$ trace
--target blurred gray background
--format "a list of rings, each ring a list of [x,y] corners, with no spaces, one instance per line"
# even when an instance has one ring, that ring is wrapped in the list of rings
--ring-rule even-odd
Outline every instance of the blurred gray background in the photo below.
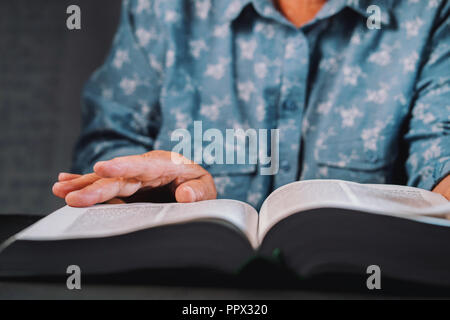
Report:
[[[117,27],[120,11],[120,0],[0,0],[0,213],[19,213],[48,214],[65,203],[52,195],[51,188],[59,172],[70,170],[73,146],[80,130],[80,96],[83,85],[90,75],[104,60]],[[80,5],[82,14],[82,31],[69,31],[66,27],[66,8],[72,4]]]

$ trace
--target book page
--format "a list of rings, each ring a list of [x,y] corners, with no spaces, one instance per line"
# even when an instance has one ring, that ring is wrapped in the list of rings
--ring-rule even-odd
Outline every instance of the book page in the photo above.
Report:
[[[372,213],[394,215],[408,217],[425,215],[430,216],[444,216],[450,213],[450,202],[440,195],[429,191],[411,187],[391,185],[362,184],[338,180],[309,180],[291,183],[276,190],[266,199],[260,211],[260,218],[258,230],[258,237],[260,242],[270,228],[285,217],[298,212],[316,208],[331,207],[350,209]]]
[[[352,202],[362,206],[367,205],[373,208],[389,211],[398,211],[402,213],[413,213],[420,214],[421,209],[425,209],[438,208],[442,205],[448,204],[448,201],[444,197],[439,194],[427,191],[422,189],[404,186],[368,184],[361,184],[344,182],[340,182],[340,184],[346,191],[348,195],[352,198]]]
[[[252,245],[256,247],[256,239],[258,215],[255,209],[242,202],[231,200],[209,200],[193,203],[169,203],[165,204],[147,203],[141,203],[110,205],[98,205],[87,208],[75,208],[66,206],[56,211],[17,235],[16,238],[22,240],[52,240],[105,237],[124,234],[148,228],[166,225],[196,221],[209,221],[224,224],[241,232],[248,238]]]

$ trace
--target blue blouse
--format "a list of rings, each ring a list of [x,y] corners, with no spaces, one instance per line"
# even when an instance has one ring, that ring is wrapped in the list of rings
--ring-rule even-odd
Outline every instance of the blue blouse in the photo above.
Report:
[[[266,196],[275,188],[300,179],[342,179],[365,183],[398,183],[430,189],[450,172],[450,6],[448,1],[390,0],[328,0],[314,19],[299,29],[294,26],[267,0],[124,0],[121,22],[110,53],[103,66],[98,69],[87,84],[84,93],[82,134],[76,148],[74,162],[76,172],[90,172],[95,162],[120,156],[143,153],[155,149],[171,150],[179,141],[172,141],[171,134],[177,129],[186,129],[193,134],[194,121],[201,121],[203,130],[214,128],[223,132],[227,129],[279,129],[279,169],[276,175],[260,175],[260,164],[202,164],[214,177],[219,197],[243,200],[258,208]],[[368,28],[367,20],[372,13],[366,9],[374,3],[381,9],[380,29]]]

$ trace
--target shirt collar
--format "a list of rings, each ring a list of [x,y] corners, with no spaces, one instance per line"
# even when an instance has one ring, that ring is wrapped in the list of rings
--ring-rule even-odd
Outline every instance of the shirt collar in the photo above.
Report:
[[[220,18],[219,19],[223,22],[230,22],[236,19],[247,5],[253,1],[251,0],[216,0],[215,7]]]
[[[367,12],[368,7],[374,4],[380,8],[381,12],[381,23],[386,25],[390,23],[392,14],[392,10],[393,0],[328,0],[314,20],[324,19],[337,13],[345,7],[349,7],[367,19],[373,12]],[[264,8],[269,11],[271,10],[276,11],[271,0],[216,0],[216,8],[222,22],[229,22],[235,20],[246,6],[251,3],[258,8]]]

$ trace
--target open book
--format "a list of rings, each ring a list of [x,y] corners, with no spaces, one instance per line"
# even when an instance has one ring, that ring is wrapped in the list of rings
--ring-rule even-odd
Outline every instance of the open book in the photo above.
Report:
[[[141,203],[118,205],[98,205],[87,208],[63,207],[3,243],[0,255],[0,276],[11,275],[19,276],[64,274],[68,265],[79,265],[84,274],[101,274],[157,268],[209,268],[233,274],[254,256],[272,257],[274,252],[282,253],[284,265],[302,277],[306,277],[323,273],[346,272],[365,272],[368,265],[378,265],[385,276],[434,285],[450,285],[450,221],[444,218],[450,213],[450,203],[440,195],[416,188],[390,185],[368,185],[336,180],[311,180],[296,182],[279,188],[266,199],[259,213],[246,203],[232,200],[212,200],[189,204],[169,203],[165,204]]]

